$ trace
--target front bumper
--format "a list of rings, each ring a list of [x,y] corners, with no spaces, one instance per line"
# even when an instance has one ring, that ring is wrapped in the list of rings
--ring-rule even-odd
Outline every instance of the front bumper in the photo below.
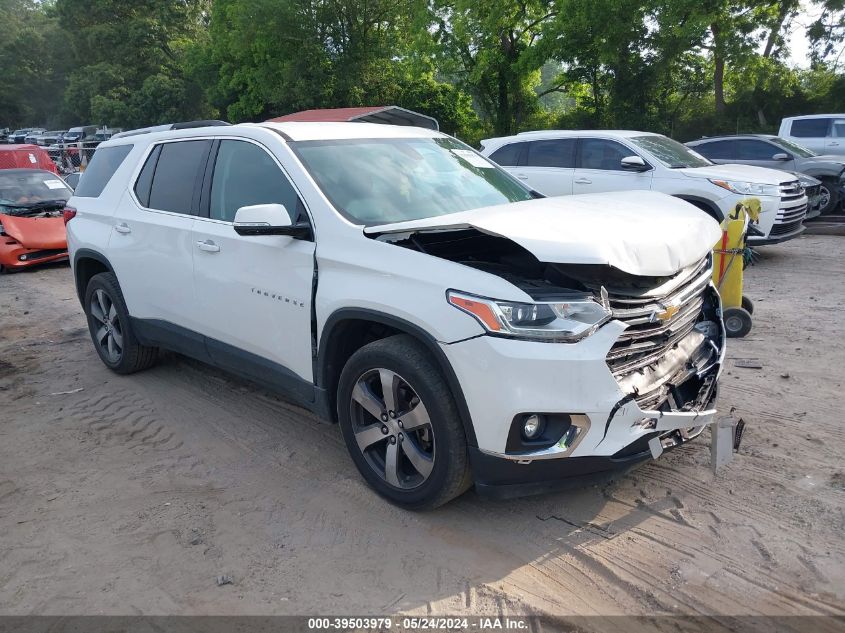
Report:
[[[472,420],[478,445],[471,451],[471,463],[478,488],[535,484],[541,489],[561,484],[561,478],[613,471],[633,465],[651,456],[648,440],[663,437],[663,447],[670,448],[694,438],[703,427],[715,421],[714,403],[718,378],[723,364],[725,336],[722,323],[718,348],[711,361],[692,374],[698,394],[693,410],[672,410],[665,405],[659,410],[642,410],[632,395],[625,393],[605,361],[609,350],[626,327],[621,321],[611,321],[590,337],[573,344],[531,342],[487,336],[441,345],[462,387]],[[567,441],[531,452],[508,452],[507,441],[515,418],[526,413],[567,414],[578,429],[574,438],[567,433]]]
[[[782,234],[775,234],[771,233],[767,236],[750,236],[746,239],[746,243],[750,246],[760,246],[777,244],[796,238],[805,232],[806,228],[803,224],[799,223],[795,229]]]
[[[46,263],[64,260],[68,258],[68,253],[66,249],[56,249],[52,250],[36,249],[27,248],[6,235],[0,236],[0,265],[7,269],[22,269]]]

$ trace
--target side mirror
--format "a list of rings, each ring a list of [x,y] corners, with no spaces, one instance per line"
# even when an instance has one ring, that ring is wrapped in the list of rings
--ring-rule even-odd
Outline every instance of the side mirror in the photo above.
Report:
[[[307,223],[293,223],[285,206],[276,203],[245,206],[240,208],[236,212],[233,225],[236,233],[245,236],[272,235],[285,235],[300,239],[311,239],[311,226]]]
[[[784,153],[780,152],[782,153],[777,153],[772,156],[772,159],[778,161],[785,161],[789,160],[790,156],[786,153]]]
[[[631,155],[633,156],[628,156],[621,159],[621,166],[623,169],[635,171],[647,171],[649,168],[643,159],[643,158],[637,155]]]

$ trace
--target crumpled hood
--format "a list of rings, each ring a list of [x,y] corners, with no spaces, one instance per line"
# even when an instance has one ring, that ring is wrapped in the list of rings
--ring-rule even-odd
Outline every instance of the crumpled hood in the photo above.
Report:
[[[845,168],[845,156],[827,155],[821,155],[808,158],[799,159],[803,168],[813,167],[816,168],[828,168],[841,171],[844,166]]]
[[[425,219],[368,227],[363,231],[370,235],[472,227],[480,231],[510,239],[532,253],[542,262],[553,263],[609,265],[633,275],[650,276],[664,276],[671,275],[700,260],[711,250],[722,234],[718,223],[705,213],[686,202],[661,193],[646,191],[629,191],[547,198],[482,208]]]
[[[0,214],[0,221],[6,234],[19,242],[27,248],[40,249],[67,249],[66,231],[63,217],[23,217]]]
[[[685,168],[674,170],[693,178],[701,178],[750,182],[760,184],[778,185],[784,183],[794,181],[795,177],[788,173],[783,171],[750,165],[734,164],[721,164],[703,167]]]

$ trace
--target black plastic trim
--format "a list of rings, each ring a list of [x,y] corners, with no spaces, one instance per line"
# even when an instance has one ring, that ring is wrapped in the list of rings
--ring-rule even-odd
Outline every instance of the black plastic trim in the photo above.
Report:
[[[78,262],[83,259],[92,259],[99,262],[106,267],[109,272],[114,273],[114,269],[107,258],[99,252],[89,249],[83,248],[76,251],[73,258],[73,265],[74,281],[80,305],[84,304],[84,295],[86,288],[81,287],[80,283]]]
[[[720,209],[709,200],[700,196],[690,195],[675,195],[674,197],[681,199],[701,208],[699,205],[706,207],[701,209],[719,222],[724,221],[724,215]]]
[[[331,314],[325,323],[320,337],[316,365],[315,377],[317,388],[328,392],[332,357],[328,346],[334,327],[344,320],[362,320],[383,324],[413,336],[429,350],[443,373],[455,399],[466,435],[468,445],[473,447],[478,445],[472,419],[460,384],[448,359],[433,336],[418,326],[398,317],[378,311],[361,308],[343,308]]]
[[[803,224],[795,231],[773,237],[761,238],[750,236],[745,240],[749,246],[758,246],[778,244],[794,238],[805,232],[806,228]]]
[[[140,342],[144,345],[162,347],[230,372],[264,387],[321,415],[324,408],[321,398],[317,398],[313,383],[302,378],[284,366],[231,345],[163,320],[151,319],[142,319],[131,317],[133,331]]]

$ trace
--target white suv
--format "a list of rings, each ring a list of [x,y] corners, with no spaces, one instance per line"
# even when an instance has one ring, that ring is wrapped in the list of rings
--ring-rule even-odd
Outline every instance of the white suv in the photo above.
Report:
[[[501,496],[543,489],[567,477],[628,467],[696,436],[714,417],[713,404],[726,341],[719,300],[711,282],[711,248],[720,233],[716,222],[684,202],[654,192],[538,199],[522,184],[459,141],[433,130],[362,123],[263,123],[125,133],[101,144],[65,211],[74,279],[96,350],[107,367],[124,375],[150,366],[163,347],[227,369],[274,389],[339,426],[360,474],[382,495],[408,508],[429,508],[448,501],[474,483],[480,491]]]
[[[482,152],[536,191],[548,196],[627,190],[655,190],[686,200],[720,221],[742,200],[750,196],[759,198],[762,204],[761,217],[748,241],[753,245],[778,243],[800,235],[804,230],[803,221],[807,212],[808,200],[796,175],[782,171],[744,165],[717,165],[681,144],[662,135],[632,131],[551,131],[527,133],[482,141]]]

